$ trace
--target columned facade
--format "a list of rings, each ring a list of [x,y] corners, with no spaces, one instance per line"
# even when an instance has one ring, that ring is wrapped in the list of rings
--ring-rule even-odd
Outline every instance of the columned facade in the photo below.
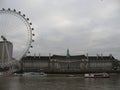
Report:
[[[102,72],[106,71],[110,71],[112,70],[114,65],[113,65],[114,63],[113,62],[117,60],[112,56],[113,57],[109,56],[104,56],[100,57],[94,56],[76,55],[77,56],[69,56],[69,58],[65,56],[55,55],[54,55],[50,57],[48,56],[40,56],[42,57],[34,56],[28,56],[24,58],[21,60],[22,70],[25,71],[36,71],[53,72],[65,73],[70,72],[91,72],[89,71],[94,72],[100,71]]]

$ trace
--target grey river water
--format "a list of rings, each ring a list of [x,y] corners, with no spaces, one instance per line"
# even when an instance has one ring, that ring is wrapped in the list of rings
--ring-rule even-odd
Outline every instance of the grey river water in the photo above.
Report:
[[[73,77],[67,77],[53,76],[55,77],[51,76],[44,77],[34,76],[0,76],[0,90],[120,90],[120,74],[115,74],[117,75],[113,75],[109,78],[84,78],[83,76]]]

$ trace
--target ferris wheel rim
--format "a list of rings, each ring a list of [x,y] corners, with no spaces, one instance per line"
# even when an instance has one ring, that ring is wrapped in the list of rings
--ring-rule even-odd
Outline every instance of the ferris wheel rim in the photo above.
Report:
[[[29,40],[28,38],[29,41],[27,43],[28,46],[23,50],[23,56],[22,54],[20,59],[25,56],[26,56],[27,53],[30,53],[29,49],[32,48],[33,48],[32,43],[33,41],[34,43],[33,37],[35,34],[34,35],[32,31],[35,29],[31,27],[32,23],[30,21],[29,23],[29,18],[27,18],[26,19],[25,14],[21,14],[21,11],[18,11],[18,13],[15,9],[11,10],[10,8],[6,9],[2,8],[2,10],[0,10],[0,15],[1,13],[5,14],[9,14],[13,15],[17,17],[21,20],[22,20],[24,24],[25,24],[27,28],[27,32],[29,32],[29,38],[28,36]],[[21,51],[21,53],[22,53],[22,52]]]

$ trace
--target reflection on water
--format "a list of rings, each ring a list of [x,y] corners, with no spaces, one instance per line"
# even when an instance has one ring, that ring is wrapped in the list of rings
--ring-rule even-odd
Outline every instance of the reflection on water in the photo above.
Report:
[[[53,77],[49,76],[45,77],[33,76],[27,76],[29,77],[25,76],[24,77],[22,76],[11,76],[7,77],[3,76],[0,77],[0,90],[120,90],[120,74],[116,74],[118,75],[114,75],[109,78],[85,78],[81,76],[79,77]]]

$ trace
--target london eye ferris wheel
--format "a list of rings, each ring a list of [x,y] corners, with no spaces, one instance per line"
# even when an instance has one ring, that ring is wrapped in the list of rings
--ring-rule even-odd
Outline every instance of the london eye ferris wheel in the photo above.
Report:
[[[4,9],[0,10],[0,37],[3,36],[6,38],[7,38],[8,41],[12,42],[13,46],[13,58],[17,60],[19,60],[28,53],[30,53],[29,49],[33,47],[32,44],[33,41],[34,43],[33,36],[36,34],[33,34],[33,32],[34,28],[31,28],[32,23],[28,20],[30,19],[26,17],[26,15],[21,13],[21,11],[18,11],[18,13],[15,9],[13,10],[9,9],[11,8],[6,9],[2,8]],[[1,37],[0,40],[1,42]]]

